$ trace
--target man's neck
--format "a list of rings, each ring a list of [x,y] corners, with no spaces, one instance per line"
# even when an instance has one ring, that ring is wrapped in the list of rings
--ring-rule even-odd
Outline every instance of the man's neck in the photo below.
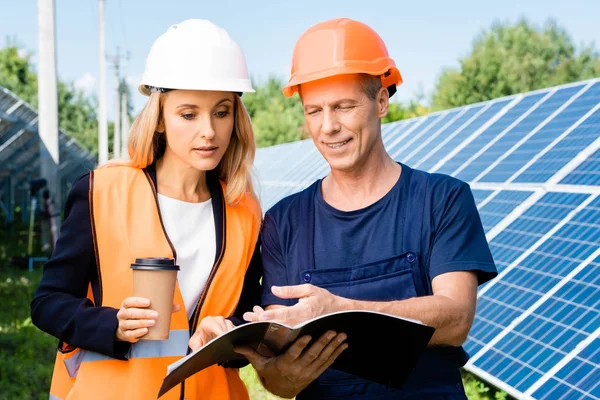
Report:
[[[385,152],[384,155],[370,161],[360,168],[353,171],[336,171],[332,170],[330,175],[323,180],[321,188],[324,200],[333,207],[342,211],[351,211],[364,208],[376,202],[386,195],[393,187],[400,177],[402,170],[401,166],[397,163]]]

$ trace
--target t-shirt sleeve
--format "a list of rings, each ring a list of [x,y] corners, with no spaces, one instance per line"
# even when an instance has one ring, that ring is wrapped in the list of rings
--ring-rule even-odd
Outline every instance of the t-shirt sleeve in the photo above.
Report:
[[[283,305],[288,306],[292,305],[292,299],[282,299],[272,294],[271,289],[272,285],[281,286],[286,286],[289,284],[287,276],[287,272],[276,221],[268,211],[265,216],[262,228],[262,247],[261,251],[263,268],[262,297],[262,306],[265,307],[269,305]]]
[[[432,279],[441,274],[458,271],[472,271],[477,273],[479,285],[483,284],[497,275],[497,270],[491,254],[482,224],[470,187],[465,183],[461,183],[442,196],[443,200],[433,210],[433,218],[435,225],[435,235],[432,247],[429,266],[430,278]]]

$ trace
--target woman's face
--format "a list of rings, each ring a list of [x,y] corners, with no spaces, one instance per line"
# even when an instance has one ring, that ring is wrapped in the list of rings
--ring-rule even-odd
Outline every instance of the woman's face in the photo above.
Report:
[[[166,133],[167,144],[164,157],[176,157],[184,163],[198,170],[207,171],[215,169],[221,160],[230,142],[234,126],[234,94],[230,92],[189,90],[175,90],[167,93],[163,102],[162,121],[157,130]]]

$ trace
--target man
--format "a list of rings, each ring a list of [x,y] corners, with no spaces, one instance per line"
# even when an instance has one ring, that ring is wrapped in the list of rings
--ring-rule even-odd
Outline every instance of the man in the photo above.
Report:
[[[430,345],[402,390],[396,390],[331,369],[325,370],[345,348],[342,335],[321,338],[303,353],[308,341],[302,338],[286,353],[278,357],[264,357],[248,348],[239,350],[253,363],[267,389],[281,396],[302,399],[332,398],[359,399],[466,399],[461,381],[460,368],[469,358],[461,346],[467,337],[474,317],[478,285],[494,277],[497,273],[470,188],[466,183],[447,176],[422,172],[396,162],[385,151],[381,134],[381,118],[387,114],[389,101],[402,79],[381,38],[365,24],[347,19],[337,19],[315,25],[300,37],[294,50],[291,79],[283,91],[288,97],[298,92],[303,104],[307,127],[317,148],[330,166],[331,173],[300,193],[285,198],[267,212],[264,219],[262,256],[264,267],[263,308],[257,307],[244,317],[248,320],[277,320],[293,324],[324,314],[341,310],[366,309],[420,320],[437,328]]]

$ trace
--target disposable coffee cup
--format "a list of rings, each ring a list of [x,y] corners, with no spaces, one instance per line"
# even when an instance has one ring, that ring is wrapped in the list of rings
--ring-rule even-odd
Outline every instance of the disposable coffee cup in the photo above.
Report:
[[[137,258],[134,264],[130,264],[133,271],[133,296],[145,298],[150,300],[150,306],[147,308],[158,312],[158,318],[155,325],[149,328],[148,333],[140,338],[142,340],[165,340],[169,338],[170,326],[174,295],[179,267],[175,264],[175,260],[171,258]]]

